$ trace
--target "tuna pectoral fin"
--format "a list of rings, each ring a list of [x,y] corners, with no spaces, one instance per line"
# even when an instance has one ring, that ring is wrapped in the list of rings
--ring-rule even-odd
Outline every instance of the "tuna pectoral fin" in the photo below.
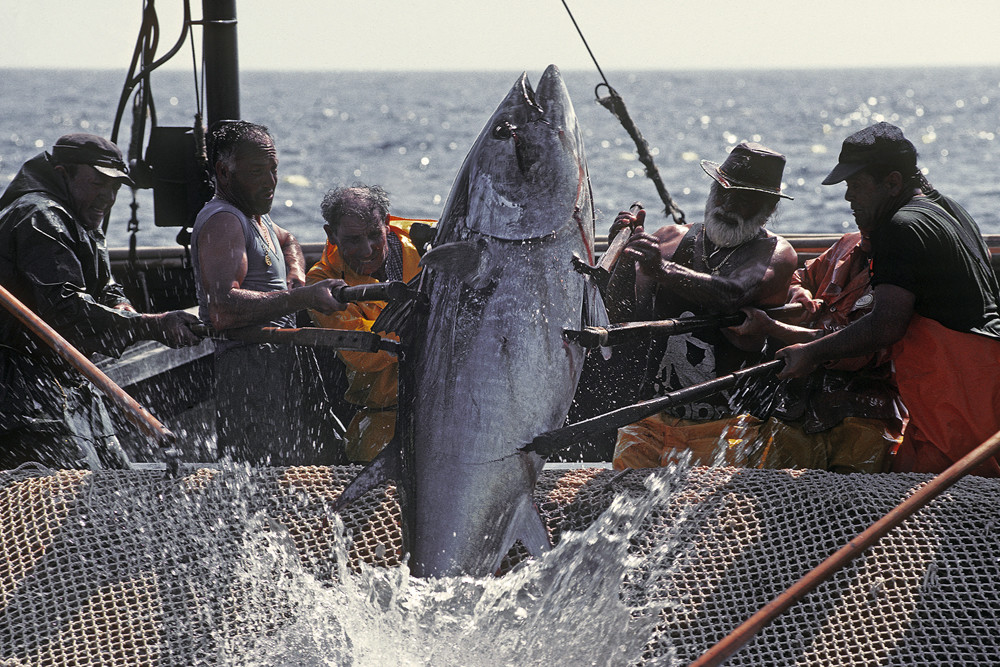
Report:
[[[520,541],[532,556],[539,557],[553,548],[545,525],[537,509],[529,498],[525,498],[519,505],[515,516],[511,524],[502,548],[496,560],[491,569],[496,570],[515,542]]]
[[[487,246],[484,242],[464,241],[446,243],[436,246],[425,254],[421,260],[421,265],[439,272],[452,276],[476,289],[482,289],[493,280],[495,268],[490,260],[490,254]]]

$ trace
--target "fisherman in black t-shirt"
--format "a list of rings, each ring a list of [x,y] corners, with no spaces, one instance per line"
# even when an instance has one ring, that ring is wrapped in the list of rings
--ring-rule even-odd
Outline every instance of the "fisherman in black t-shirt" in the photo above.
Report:
[[[860,230],[871,238],[871,282],[876,297],[873,312],[839,331],[809,343],[789,346],[777,353],[787,362],[779,377],[801,377],[824,362],[891,346],[895,378],[911,418],[891,468],[895,471],[940,472],[1000,429],[1000,314],[998,308],[1000,289],[990,263],[989,251],[974,220],[959,204],[935,191],[916,167],[916,150],[897,127],[883,121],[851,135],[844,141],[838,164],[822,183],[829,185],[846,180],[846,195]],[[1000,476],[1000,464],[993,458],[975,470],[978,475]]]

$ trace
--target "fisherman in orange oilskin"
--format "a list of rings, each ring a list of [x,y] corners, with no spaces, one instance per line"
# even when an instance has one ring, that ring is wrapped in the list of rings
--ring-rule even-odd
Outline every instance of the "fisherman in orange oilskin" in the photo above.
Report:
[[[758,442],[748,453],[746,465],[771,469],[800,468],[818,469],[844,473],[883,472],[889,461],[891,451],[899,444],[906,412],[892,377],[888,349],[883,348],[867,355],[828,362],[806,377],[787,380],[777,387],[772,412]],[[759,309],[744,308],[747,320],[732,330],[743,335],[761,334],[785,344],[808,342],[828,333],[841,329],[871,312],[874,306],[874,296],[869,277],[870,241],[864,233],[846,233],[831,247],[796,271],[789,289],[788,302],[804,306],[802,326],[775,320]]]
[[[434,223],[429,220],[402,219],[389,215],[389,197],[380,186],[357,185],[330,190],[321,205],[328,240],[321,260],[308,271],[307,284],[330,278],[341,279],[351,286],[392,281],[409,281],[419,273],[420,254],[409,236],[413,223]],[[398,375],[398,359],[386,351],[376,352],[339,351],[338,355],[346,366],[349,385],[344,399],[359,407],[347,429],[346,456],[352,462],[368,462],[392,439],[395,429]],[[370,331],[376,319],[386,305],[384,301],[350,303],[345,310],[327,314],[309,311],[317,326],[341,330]]]
[[[875,291],[873,312],[842,329],[813,341],[789,346],[776,353],[787,362],[779,377],[803,377],[825,361],[866,354],[890,346],[896,383],[910,418],[891,468],[894,472],[941,472],[1000,429],[1000,314],[998,308],[1000,290],[987,247],[975,222],[961,206],[933,189],[917,168],[917,152],[898,127],[882,122],[855,132],[844,141],[837,165],[822,183],[829,185],[847,180],[846,195],[860,230],[871,239],[871,283]],[[994,457],[973,471],[978,475],[1000,476],[1000,465]]]

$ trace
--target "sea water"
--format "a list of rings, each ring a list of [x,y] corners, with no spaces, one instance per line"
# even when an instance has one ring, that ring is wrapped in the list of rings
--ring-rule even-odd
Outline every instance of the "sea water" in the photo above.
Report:
[[[855,228],[842,186],[819,185],[836,161],[843,138],[864,126],[884,120],[901,126],[920,152],[919,162],[933,185],[968,208],[985,233],[1000,233],[1000,212],[995,204],[1000,178],[1000,73],[993,67],[931,69],[867,69],[780,71],[655,71],[606,73],[648,144],[665,185],[689,221],[700,221],[709,184],[700,160],[723,161],[728,150],[743,140],[758,141],[786,155],[785,190],[795,201],[783,201],[770,227],[778,233],[841,233]],[[304,243],[324,240],[319,203],[329,188],[357,183],[380,184],[390,193],[394,215],[438,219],[467,151],[520,72],[245,72],[240,75],[242,117],[270,127],[279,153],[279,180],[272,217]],[[110,137],[125,71],[0,70],[0,187],[5,187],[24,161],[50,147],[59,135],[83,130]],[[596,71],[563,72],[585,139],[599,232],[605,232],[618,211],[640,200],[650,212],[651,226],[669,223],[654,187],[637,158],[635,145],[617,120],[595,101]],[[195,77],[191,72],[155,71],[151,81],[158,125],[191,127],[197,107]],[[152,192],[138,191],[139,245],[173,245],[177,229],[154,226]],[[108,240],[111,247],[127,245],[132,192],[124,189],[112,214]],[[126,148],[131,140],[131,106],[127,105],[117,143]],[[532,83],[549,63],[523,63]]]

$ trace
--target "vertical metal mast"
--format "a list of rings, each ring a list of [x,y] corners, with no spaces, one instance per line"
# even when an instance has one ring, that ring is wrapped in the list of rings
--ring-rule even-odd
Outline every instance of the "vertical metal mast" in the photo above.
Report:
[[[239,79],[237,35],[236,0],[202,0],[204,25],[203,49],[205,64],[206,108],[207,122],[209,129],[216,121],[240,119]]]

